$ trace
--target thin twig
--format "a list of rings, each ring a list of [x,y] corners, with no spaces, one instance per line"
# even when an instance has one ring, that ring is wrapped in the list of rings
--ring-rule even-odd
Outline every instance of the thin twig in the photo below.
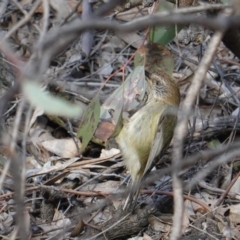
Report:
[[[66,24],[68,20],[77,12],[78,8],[82,3],[82,0],[80,0],[72,10],[66,18],[65,18],[61,24],[61,26],[65,24],[65,22]]]
[[[4,37],[4,41],[5,40],[13,35],[13,33],[14,33],[21,27],[25,24],[30,21],[32,16],[40,5],[41,1],[42,0],[38,0],[34,5],[28,15],[25,15],[25,17],[11,28],[8,32]]]
[[[99,236],[100,236],[108,231],[112,228],[116,226],[122,222],[124,220],[131,215],[131,212],[130,212],[127,214],[116,222],[117,223],[112,224],[111,226],[105,229],[101,232],[98,234],[88,239],[89,240],[91,240],[97,238]]]
[[[12,0],[14,3],[25,16],[29,15],[28,14],[28,13],[22,6],[18,1],[14,0]]]
[[[216,32],[213,36],[198,68],[195,73],[192,83],[189,89],[185,99],[183,102],[182,109],[184,109],[185,117],[181,116],[178,121],[177,126],[175,130],[173,141],[173,159],[172,164],[173,168],[172,177],[173,181],[174,201],[174,208],[175,210],[173,220],[173,230],[171,235],[171,239],[174,240],[178,239],[181,235],[181,231],[183,211],[183,198],[182,181],[178,174],[181,169],[182,156],[183,150],[183,143],[188,130],[187,128],[188,118],[190,115],[193,105],[197,97],[209,67],[213,59],[218,46],[220,43],[224,32]]]
[[[211,234],[199,228],[198,228],[195,226],[191,224],[188,225],[191,226],[193,228],[194,228],[199,231],[203,233],[208,235],[210,237],[216,240],[218,240],[218,238],[217,238]]]
[[[2,187],[6,176],[7,176],[10,166],[10,161],[6,161],[4,165],[4,168],[2,172],[1,170],[0,179],[0,194],[2,191]],[[0,157],[2,157],[1,155]]]
[[[236,182],[240,176],[240,171],[237,175],[231,182],[227,188],[226,191],[223,192],[218,200],[215,204],[214,206],[216,207],[220,205],[225,197],[227,196],[229,192],[232,187]]]
[[[23,98],[19,105],[17,112],[13,130],[12,139],[10,144],[11,166],[10,170],[14,181],[15,198],[16,204],[17,220],[18,222],[20,239],[26,239],[28,238],[28,234],[27,230],[29,226],[27,226],[27,223],[24,217],[25,215],[24,204],[25,182],[22,177],[22,171],[24,171],[24,160],[21,156],[16,153],[16,146],[18,131],[19,131],[20,121],[22,119],[22,115],[26,100]]]
[[[42,41],[44,38],[47,32],[48,27],[49,23],[49,18],[50,12],[49,1],[47,0],[42,0],[43,4],[42,2],[44,11],[43,18],[43,25],[41,31],[40,36],[38,40],[38,42],[42,42]]]

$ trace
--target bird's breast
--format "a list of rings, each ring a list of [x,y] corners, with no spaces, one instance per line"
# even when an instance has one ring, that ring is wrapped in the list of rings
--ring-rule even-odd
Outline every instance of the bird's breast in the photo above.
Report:
[[[159,106],[159,108],[150,104],[149,104],[147,105],[146,105],[133,115],[130,119],[126,126],[126,130],[129,141],[131,141],[134,145],[142,160],[140,161],[147,161],[153,142],[155,135],[157,129],[158,121],[162,113],[162,105]]]

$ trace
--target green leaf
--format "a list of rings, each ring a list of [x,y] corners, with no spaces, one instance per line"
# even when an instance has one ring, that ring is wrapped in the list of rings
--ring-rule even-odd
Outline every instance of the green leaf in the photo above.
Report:
[[[77,133],[77,137],[81,139],[82,140],[82,144],[81,151],[82,153],[84,151],[89,142],[92,138],[94,134],[98,124],[100,115],[100,104],[98,94],[90,103],[87,108],[83,116],[78,129]]]
[[[149,40],[152,42],[157,43],[163,46],[167,45],[170,42],[175,38],[177,32],[178,34],[182,28],[182,27],[175,25],[173,26],[168,26],[152,27],[150,30],[149,36]],[[169,2],[163,1],[161,1],[158,6],[157,8],[157,12],[160,12],[168,10],[170,11],[175,9],[175,5]]]
[[[82,114],[83,110],[82,109],[79,105],[75,104],[73,104],[59,97],[54,96],[49,93],[50,92],[44,91],[42,90],[40,85],[35,82],[31,81],[25,81],[23,84],[23,92],[26,97],[30,102],[33,107],[43,109],[46,114],[56,115],[61,116],[69,117],[70,118],[74,117],[78,117]]]

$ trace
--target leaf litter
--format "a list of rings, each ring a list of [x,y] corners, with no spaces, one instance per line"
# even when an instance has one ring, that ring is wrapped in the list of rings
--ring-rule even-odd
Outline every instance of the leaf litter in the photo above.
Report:
[[[28,238],[37,239],[43,236],[47,238],[61,235],[65,240],[76,235],[80,239],[89,239],[107,229],[104,236],[108,239],[126,238],[137,239],[167,239],[172,229],[172,196],[171,177],[156,178],[152,184],[145,186],[145,191],[156,192],[152,197],[144,191],[139,200],[158,211],[145,214],[144,207],[133,216],[139,218],[123,220],[115,227],[115,223],[124,217],[118,211],[126,194],[126,186],[122,183],[127,175],[117,146],[109,142],[118,121],[119,116],[130,110],[135,109],[137,104],[145,98],[144,74],[136,68],[130,58],[144,41],[144,31],[122,34],[103,31],[98,31],[83,38],[83,42],[78,39],[52,59],[40,81],[53,86],[49,89],[50,94],[79,107],[75,111],[71,105],[54,105],[51,98],[47,99],[42,94],[40,87],[35,87],[34,77],[31,90],[27,82],[21,83],[31,104],[34,100],[34,113],[30,122],[27,115],[29,105],[25,105],[19,126],[15,125],[16,112],[23,97],[17,94],[6,111],[4,117],[5,130],[0,148],[1,184],[0,207],[0,234],[7,237],[18,235],[14,218],[18,212],[14,195],[15,174],[8,170],[6,162],[13,156],[8,145],[9,139],[16,142],[15,153],[21,155],[25,150],[27,155],[24,161],[26,182],[24,200],[24,216]],[[220,157],[203,155],[197,162],[181,173],[186,185],[202,173],[201,181],[191,189],[185,192],[185,200],[182,225],[183,235],[181,239],[203,238],[207,239],[239,239],[240,226],[239,217],[239,157],[232,158],[231,163],[224,163],[212,169],[210,164]],[[239,129],[238,117],[239,113],[238,99],[239,95],[239,61],[222,43],[218,49],[215,62],[224,72],[220,73],[215,63],[211,66],[200,92],[188,126],[189,132],[184,145],[184,155],[191,156],[209,149],[218,151],[225,142],[237,142]],[[34,6],[38,6],[29,19],[29,23],[21,25],[8,40],[9,47],[16,54],[15,59],[20,58],[27,63],[35,51],[36,41],[42,28],[48,9],[44,4],[37,5],[36,1],[26,0],[16,4],[11,0],[2,16],[1,27],[1,34],[6,35],[17,22],[23,19],[24,11],[28,14]],[[201,29],[191,26],[184,28],[168,46],[168,50],[174,55],[174,64],[165,57],[162,69],[173,75],[180,88],[182,99],[186,94],[199,63],[199,39],[203,39],[201,43],[206,48],[211,32]],[[47,20],[49,31],[62,24],[74,8],[77,1],[51,1],[49,7],[50,14]],[[149,8],[140,6],[126,9],[115,16],[116,21],[130,21],[148,13]],[[1,63],[3,74],[1,96],[12,86],[14,80],[10,75],[14,74],[7,64],[8,55],[1,55]],[[172,148],[171,145],[154,170],[166,168],[170,165]],[[145,68],[154,69],[160,58],[153,56]],[[87,6],[96,12],[100,5],[95,1]],[[42,103],[52,114],[57,115],[54,119],[40,107]],[[17,126],[18,134],[14,139],[13,130]],[[81,3],[76,10],[79,14],[82,10]],[[221,204],[217,204],[220,196],[224,196]],[[74,119],[68,119],[70,115],[78,114]],[[126,80],[133,81],[139,79],[134,85]],[[78,111],[85,112],[85,115],[76,113]],[[137,73],[139,77],[130,78]],[[102,200],[106,200],[105,204],[101,206]],[[136,236],[143,233],[141,238]],[[85,126],[86,133],[82,132]]]

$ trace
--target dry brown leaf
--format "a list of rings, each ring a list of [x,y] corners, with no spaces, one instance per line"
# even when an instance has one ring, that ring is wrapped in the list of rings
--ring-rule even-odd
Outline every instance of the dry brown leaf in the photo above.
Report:
[[[0,215],[0,231],[4,231],[6,229],[10,228],[12,225],[14,221],[13,216],[10,214],[8,214],[4,212],[3,211]]]
[[[79,2],[76,0],[68,0],[67,2],[69,6],[72,10],[76,7]],[[78,6],[77,12],[80,13],[82,12],[82,7],[80,3],[80,6]]]
[[[79,139],[75,139],[75,142],[74,142],[72,138],[68,138],[66,139],[53,139],[45,141],[42,141],[41,144],[44,148],[52,153],[56,154],[58,156],[65,158],[72,158],[78,156],[79,154],[78,150],[75,143],[76,142],[78,146],[79,150],[81,147],[81,143]]]
[[[188,217],[196,215],[195,214],[195,212],[193,208],[192,201],[186,200],[184,202],[184,208],[186,213]]]
[[[102,149],[101,153],[100,158],[109,158],[113,156],[115,156],[115,155],[120,153],[120,150],[115,148],[113,148],[109,150]]]
[[[49,173],[55,171],[59,171],[64,170],[72,164],[76,162],[80,158],[74,158],[70,159],[67,161],[63,163],[58,163],[58,165],[56,166],[51,166],[51,160],[49,157],[49,162],[48,162],[40,169],[36,169],[28,170],[26,174],[26,176],[27,178],[32,177]]]
[[[158,232],[161,232],[165,233],[170,231],[171,229],[171,228],[170,224],[168,224],[162,221],[156,217],[155,216],[151,216],[149,219],[149,223],[152,229]]]
[[[186,208],[184,208],[182,222],[182,233],[184,234],[188,232],[190,230],[188,229],[189,227],[190,222],[189,217],[187,213]]]
[[[110,138],[114,131],[115,127],[116,126],[109,122],[101,122],[98,126],[95,132],[94,136],[98,139],[103,140],[101,141],[107,142],[109,138]]]
[[[32,0],[22,0],[20,1],[22,5],[30,4],[34,1]]]
[[[32,116],[31,120],[30,121],[29,128],[33,127],[32,126],[36,121],[37,117],[42,116],[44,112],[43,109],[37,108],[36,108],[33,113]]]
[[[230,212],[229,213],[229,219],[231,222],[238,223],[239,225],[240,221],[240,204],[235,204],[237,205],[231,205],[229,208]]]
[[[34,156],[27,156],[25,162],[27,170],[28,169],[37,169],[41,168],[41,166]]]
[[[232,187],[230,191],[239,195],[240,195],[240,177],[238,177],[238,178]]]
[[[62,229],[66,228],[72,224],[70,220],[71,219],[66,218],[60,211],[56,210],[55,209],[54,220],[54,221],[49,222],[51,223],[41,224],[41,228],[45,231],[43,232],[48,232],[48,236],[54,236],[59,233],[63,234]],[[65,237],[62,238],[66,239]]]
[[[73,230],[72,231],[70,236],[73,237],[77,237],[84,229],[84,221],[83,223],[82,218],[75,226]]]
[[[139,17],[143,17],[141,16],[146,15],[148,14],[148,12],[146,8],[144,10],[142,6],[140,6],[138,7],[132,8],[126,11],[118,13],[116,16],[116,19],[126,21],[133,21],[131,20],[135,19]]]
[[[129,238],[126,240],[144,240],[144,238],[143,237],[136,236],[136,237]]]
[[[143,238],[143,240],[153,240],[148,234],[144,233]],[[139,238],[138,237],[138,239],[139,239]]]
[[[143,44],[143,38],[140,36],[135,32],[130,32],[132,33],[116,33],[118,37],[119,37],[129,45],[137,49]]]
[[[195,193],[193,197],[200,200],[201,201],[207,205],[211,208],[213,208],[216,201],[217,201],[217,197],[209,194],[209,193],[203,191],[200,193]],[[200,205],[193,202],[192,203],[193,210],[196,214],[196,212],[201,212],[199,213],[205,212],[205,208],[204,210]]]
[[[53,9],[57,12],[57,17],[59,21],[65,18],[69,15],[70,11],[70,8],[68,4],[65,0],[50,0],[50,4]]]

